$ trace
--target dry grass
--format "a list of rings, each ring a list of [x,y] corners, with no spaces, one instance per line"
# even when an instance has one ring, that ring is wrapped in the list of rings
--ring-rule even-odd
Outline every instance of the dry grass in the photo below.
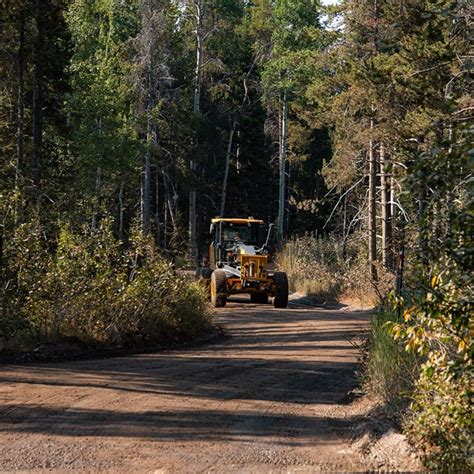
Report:
[[[366,390],[376,395],[384,402],[388,416],[400,423],[409,402],[409,396],[412,392],[414,385],[419,373],[418,359],[414,354],[405,351],[403,345],[396,341],[390,333],[387,323],[399,320],[395,310],[386,305],[381,305],[374,311],[371,322],[371,330],[368,343],[368,352],[365,364]]]
[[[363,236],[357,235],[343,244],[340,239],[333,236],[325,238],[318,238],[311,236],[302,237],[289,241],[277,257],[278,266],[287,273],[289,277],[291,290],[311,297],[315,303],[350,301],[362,306],[371,307],[376,303],[380,296],[385,296],[391,288],[393,276],[380,268],[378,287],[374,288],[370,281],[368,270],[366,245]]]

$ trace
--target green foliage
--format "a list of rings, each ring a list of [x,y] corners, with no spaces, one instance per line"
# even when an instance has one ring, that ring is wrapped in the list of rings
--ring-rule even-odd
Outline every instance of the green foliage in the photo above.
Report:
[[[152,240],[137,233],[127,248],[112,235],[112,221],[105,219],[96,233],[71,231],[70,226],[62,226],[55,251],[49,252],[42,241],[40,234],[29,231],[18,235],[15,244],[15,254],[9,258],[8,263],[12,275],[17,276],[15,293],[16,297],[2,321],[2,331],[6,350],[41,341],[56,341],[66,337],[72,337],[84,341],[116,346],[132,346],[147,344],[165,343],[170,340],[194,338],[204,333],[211,324],[205,293],[199,285],[176,273],[165,259],[161,257]],[[8,321],[19,321],[16,325],[9,325]]]
[[[197,335],[210,323],[202,290],[173,271],[152,242],[135,231],[132,223],[147,212],[154,241],[166,252],[185,255],[189,189],[198,189],[198,227],[204,250],[209,218],[218,212],[231,125],[236,127],[230,154],[226,214],[258,216],[271,221],[275,217],[278,169],[274,161],[281,138],[282,100],[288,102],[288,234],[332,230],[330,238],[295,237],[283,249],[278,262],[289,274],[293,288],[322,300],[343,298],[376,299],[368,280],[366,242],[368,148],[374,147],[376,159],[383,143],[390,193],[398,210],[391,217],[391,251],[400,243],[407,244],[408,289],[399,303],[404,310],[403,322],[385,308],[374,317],[369,372],[373,388],[397,411],[411,395],[413,402],[405,424],[413,440],[425,451],[431,467],[466,462],[469,424],[467,379],[472,372],[472,333],[467,316],[472,312],[473,225],[472,198],[472,101],[470,93],[472,8],[467,0],[393,1],[344,0],[329,10],[343,20],[344,28],[327,30],[322,24],[327,11],[319,1],[287,0],[202,0],[199,29],[196,24],[196,2],[163,0],[44,0],[7,2],[0,12],[0,120],[1,184],[0,223],[3,236],[0,327],[5,347],[32,345],[39,339],[53,340],[68,336],[108,344],[136,344]],[[192,114],[196,85],[197,29],[201,32],[200,113]],[[385,296],[392,285],[392,273],[379,268],[378,296]],[[390,317],[395,341],[389,338],[384,321]],[[413,368],[416,360],[422,364],[420,372]],[[401,366],[410,376],[406,381]]]
[[[68,107],[70,115],[72,144],[71,151],[76,159],[73,170],[76,177],[74,184],[78,194],[83,198],[100,192],[105,197],[115,192],[117,181],[132,178],[138,166],[129,157],[136,155],[140,150],[134,118],[134,88],[132,82],[133,65],[131,58],[131,42],[139,30],[138,2],[128,2],[126,5],[115,0],[99,0],[91,2],[80,0],[71,3],[66,15],[68,28],[72,38],[73,54],[69,68],[72,90],[68,97]],[[97,168],[101,170],[101,185],[97,191]]]
[[[409,287],[398,304],[405,310],[403,322],[389,312],[374,317],[371,352],[368,366],[374,388],[386,400],[393,400],[402,408],[408,397],[413,399],[404,424],[412,439],[426,454],[426,460],[431,468],[447,469],[450,463],[467,471],[468,453],[472,445],[468,435],[473,420],[466,408],[469,395],[467,381],[472,375],[472,330],[468,321],[472,311],[473,223],[472,208],[472,129],[465,124],[472,122],[472,99],[468,99],[471,9],[467,1],[373,2],[359,0],[342,2],[340,10],[344,20],[344,29],[336,33],[337,39],[330,48],[307,57],[313,79],[306,91],[307,101],[313,106],[303,115],[314,128],[325,122],[331,129],[333,156],[323,171],[327,185],[345,196],[349,211],[334,216],[339,219],[364,222],[359,216],[365,212],[366,193],[360,188],[366,181],[368,149],[375,143],[384,143],[386,172],[391,172],[393,191],[403,210],[403,222],[392,228],[392,236],[406,244],[408,257]],[[408,384],[398,366],[419,358],[420,370],[407,370],[410,375]],[[378,319],[392,321],[396,341],[390,340],[386,327]]]
[[[412,397],[413,401],[405,421],[405,427],[411,438],[424,452],[428,467],[446,469],[451,466],[467,469],[472,460],[472,435],[474,419],[471,406],[472,392],[470,385],[473,374],[473,359],[474,351],[472,318],[474,295],[472,278],[462,272],[453,260],[448,260],[439,263],[444,270],[434,270],[430,285],[421,292],[412,302],[408,302],[403,313],[403,322],[392,323],[391,330],[394,338],[403,342],[406,350],[422,357],[421,374],[415,385]]]
[[[453,125],[452,134],[457,138],[454,144],[441,138],[434,148],[423,153],[418,161],[411,163],[413,171],[407,180],[407,188],[411,190],[424,190],[422,211],[418,223],[420,231],[418,245],[420,250],[416,272],[419,284],[398,303],[404,306],[403,321],[392,325],[392,333],[395,339],[402,341],[407,351],[418,354],[423,360],[420,376],[415,385],[412,397],[412,403],[405,419],[405,428],[412,440],[424,453],[427,465],[432,468],[445,469],[455,466],[460,472],[472,469],[472,443],[473,419],[471,407],[474,345],[472,320],[474,295],[472,239],[473,234],[472,195],[469,188],[470,178],[465,170],[469,169],[471,130],[461,123]]]
[[[472,373],[465,372],[454,375],[447,360],[438,358],[424,365],[412,396],[413,400],[405,419],[405,430],[409,435],[412,442],[423,452],[427,467],[448,472],[472,472],[473,467],[472,448],[473,444],[472,435],[474,424],[472,409],[472,390],[470,386],[472,379]]]
[[[271,44],[272,48],[265,62],[262,73],[262,83],[264,90],[264,98],[271,101],[276,95],[277,99],[284,90],[295,93],[296,98],[299,91],[307,85],[309,78],[307,63],[307,58],[312,51],[320,49],[328,42],[324,40],[325,33],[320,24],[321,7],[318,1],[280,0],[275,5],[267,20],[272,26]]]

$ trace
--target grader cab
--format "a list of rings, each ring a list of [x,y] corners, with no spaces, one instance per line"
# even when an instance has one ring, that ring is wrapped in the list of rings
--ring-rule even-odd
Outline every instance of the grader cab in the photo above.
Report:
[[[251,218],[216,218],[211,221],[210,232],[212,239],[209,249],[209,267],[200,269],[201,278],[210,279],[211,302],[216,307],[222,307],[226,305],[227,299],[230,295],[241,294],[250,294],[251,302],[265,304],[269,302],[269,297],[273,297],[273,305],[277,308],[286,308],[288,303],[288,281],[286,273],[271,270],[268,265],[269,251],[269,242],[273,224],[266,231],[263,221]]]

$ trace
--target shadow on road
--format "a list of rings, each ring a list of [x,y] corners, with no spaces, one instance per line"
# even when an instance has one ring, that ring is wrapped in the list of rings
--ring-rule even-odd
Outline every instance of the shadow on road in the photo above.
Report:
[[[0,372],[0,382],[3,386],[19,384],[25,392],[60,387],[63,394],[78,393],[97,398],[142,400],[144,394],[153,411],[128,410],[123,404],[117,409],[90,409],[52,404],[18,403],[12,398],[0,408],[0,431],[60,433],[76,436],[145,436],[164,440],[180,438],[231,439],[244,436],[278,436],[282,430],[299,432],[298,437],[307,438],[320,431],[327,419],[309,416],[267,415],[263,412],[225,411],[227,401],[234,405],[267,402],[302,405],[320,404],[331,405],[347,402],[347,395],[356,385],[357,351],[350,341],[360,338],[366,328],[367,315],[308,310],[264,311],[247,306],[235,305],[220,313],[220,320],[230,335],[227,340],[201,348],[96,360],[49,364],[28,364],[4,367]],[[177,400],[177,410],[169,409],[169,399]],[[340,431],[349,423],[341,421]]]
[[[253,440],[257,437],[267,438],[269,443],[279,442],[274,438],[280,438],[280,443],[293,446],[310,444],[313,438],[325,433],[328,443],[333,438],[350,438],[350,427],[358,419],[324,418],[315,416],[283,415],[241,411],[236,413],[203,409],[167,411],[156,410],[143,412],[102,410],[77,408],[65,409],[36,405],[30,405],[14,408],[7,424],[0,422],[0,431],[54,435],[141,438],[146,438],[172,442],[179,440],[235,441]]]
[[[131,360],[121,364],[117,358],[113,364],[96,363],[95,366],[69,368],[37,366],[29,368],[34,372],[32,376],[22,376],[6,374],[0,376],[0,383],[17,383],[48,386],[94,388],[137,393],[223,400],[241,399],[246,400],[260,400],[307,404],[318,403],[334,404],[339,402],[356,384],[355,370],[357,366],[352,362],[330,362],[324,361],[312,362],[285,360],[269,360],[238,358],[150,356],[143,360]]]

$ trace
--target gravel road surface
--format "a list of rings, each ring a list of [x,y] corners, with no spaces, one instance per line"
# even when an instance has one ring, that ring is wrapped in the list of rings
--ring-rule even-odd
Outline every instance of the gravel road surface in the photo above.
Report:
[[[348,394],[357,384],[356,375],[358,352],[354,345],[368,327],[368,313],[360,311],[317,309],[295,305],[285,310],[235,300],[217,312],[217,320],[228,336],[210,344],[196,348],[105,359],[54,363],[9,364],[0,367],[0,470],[55,470],[177,472],[240,472],[257,473],[272,472],[363,471],[368,467],[359,454],[351,449],[349,442],[356,419],[347,415]]]

